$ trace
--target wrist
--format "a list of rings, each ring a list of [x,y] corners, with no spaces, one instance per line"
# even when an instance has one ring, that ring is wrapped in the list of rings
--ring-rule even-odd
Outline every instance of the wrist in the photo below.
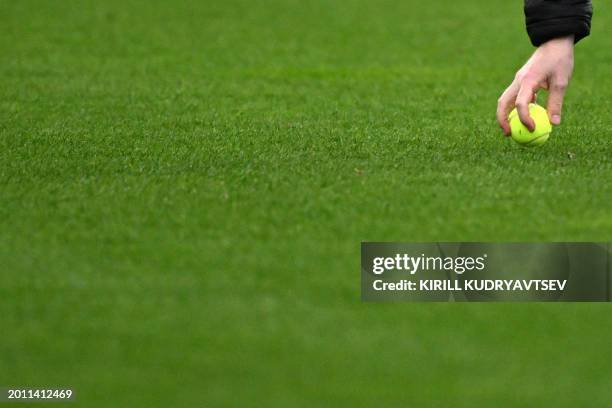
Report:
[[[565,36],[552,39],[542,44],[540,47],[554,47],[561,46],[566,47],[571,46],[573,49],[575,42],[575,35],[571,35]]]

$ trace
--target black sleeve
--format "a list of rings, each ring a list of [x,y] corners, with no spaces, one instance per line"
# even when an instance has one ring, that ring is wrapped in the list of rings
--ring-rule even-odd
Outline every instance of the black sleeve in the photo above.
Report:
[[[527,30],[530,38],[533,45],[538,46],[551,39],[574,34],[576,42],[589,35],[591,26],[591,19],[593,11],[591,0],[525,0],[524,13],[525,11]]]

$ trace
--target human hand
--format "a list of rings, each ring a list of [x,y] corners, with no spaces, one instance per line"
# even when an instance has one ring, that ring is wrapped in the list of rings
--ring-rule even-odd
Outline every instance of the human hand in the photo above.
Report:
[[[516,107],[521,121],[531,132],[535,129],[535,123],[529,115],[529,102],[535,102],[537,90],[544,89],[549,91],[547,109],[550,121],[554,125],[560,125],[562,108],[565,92],[572,75],[574,63],[574,35],[551,40],[541,45],[521,69],[517,73],[514,80],[501,96],[498,101],[497,114],[497,119],[506,136],[510,136],[511,131],[508,121],[508,114]]]

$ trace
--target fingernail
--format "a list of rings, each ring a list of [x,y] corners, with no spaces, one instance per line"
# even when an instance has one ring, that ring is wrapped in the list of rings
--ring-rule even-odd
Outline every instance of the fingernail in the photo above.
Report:
[[[561,123],[561,119],[560,115],[553,115],[551,119],[552,119],[551,122],[553,125],[559,125]]]

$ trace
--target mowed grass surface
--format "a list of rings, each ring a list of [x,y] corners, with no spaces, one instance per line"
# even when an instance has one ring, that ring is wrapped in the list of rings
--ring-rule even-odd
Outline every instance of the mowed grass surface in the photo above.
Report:
[[[597,4],[593,36],[578,46],[575,77],[568,96],[564,121],[544,148],[523,151],[502,137],[493,118],[497,97],[532,50],[524,32],[521,3],[504,0],[418,1],[319,0],[213,1],[0,1],[0,386],[72,386],[82,407],[247,406],[470,406],[529,407],[604,407],[612,403],[610,306],[590,304],[361,304],[358,245],[365,240],[435,241],[440,240],[612,240],[612,146],[609,104],[612,99],[611,7],[603,1]]]

